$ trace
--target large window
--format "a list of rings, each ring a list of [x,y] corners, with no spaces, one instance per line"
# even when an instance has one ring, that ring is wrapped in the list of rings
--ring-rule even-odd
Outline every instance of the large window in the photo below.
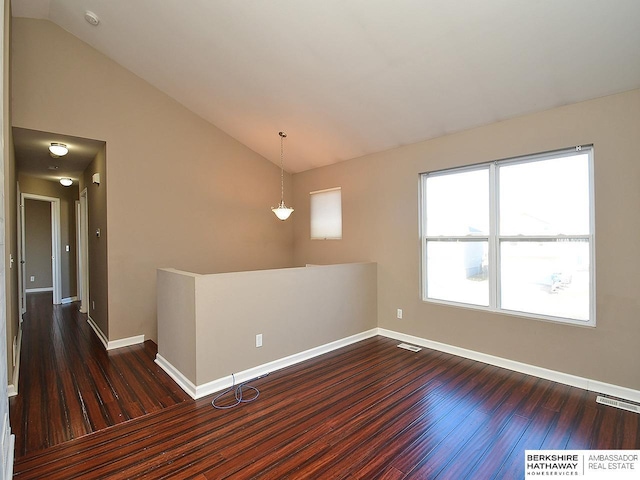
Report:
[[[593,249],[593,147],[578,147],[568,150],[501,161],[459,169],[422,174],[423,300],[457,304],[484,309],[585,325],[595,325]]]

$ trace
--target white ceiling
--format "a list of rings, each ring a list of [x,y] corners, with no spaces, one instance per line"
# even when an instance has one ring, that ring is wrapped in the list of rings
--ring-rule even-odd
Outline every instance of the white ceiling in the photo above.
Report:
[[[49,19],[141,77],[244,144],[274,162],[279,163],[279,130],[286,131],[285,169],[298,172],[524,114],[640,87],[640,0],[242,0],[12,0],[13,15]],[[86,9],[97,13],[101,23],[95,28],[83,19]]]

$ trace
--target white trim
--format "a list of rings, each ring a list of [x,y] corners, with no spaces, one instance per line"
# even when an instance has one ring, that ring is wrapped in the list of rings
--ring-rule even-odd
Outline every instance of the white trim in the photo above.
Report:
[[[5,479],[9,479],[13,478],[14,453],[15,447],[15,434],[9,434],[9,442],[6,448],[8,450],[2,454],[4,454],[6,459],[5,470]]]
[[[197,388],[191,381],[168,361],[157,352],[154,362],[161,368],[193,399],[200,398],[196,396]]]
[[[49,292],[53,292],[53,287],[43,287],[41,288],[35,288],[27,289],[26,288],[25,293],[34,293]]]
[[[640,391],[628,388],[544,368],[495,356],[410,335],[381,328],[378,328],[378,334],[390,338],[455,355],[533,376],[599,393],[603,393],[612,396],[640,403]]]
[[[53,304],[61,304],[61,290],[62,286],[61,271],[61,250],[60,246],[61,242],[61,221],[60,198],[27,193],[21,193],[21,204],[24,205],[26,199],[48,202],[50,203],[51,213],[51,220],[52,250],[51,252],[52,262]],[[23,226],[21,226],[24,234],[24,227],[25,215],[22,215]],[[23,251],[23,255],[28,252]]]
[[[78,297],[76,296],[71,296],[73,297],[68,297],[62,298],[61,303],[62,304],[67,304],[72,303],[78,301]]]
[[[23,330],[21,325],[20,325],[16,343],[14,367],[13,371],[13,375],[12,379],[13,383],[8,385],[7,391],[8,397],[12,397],[18,395],[19,374],[20,366],[21,350],[22,334]]]
[[[361,333],[248,369],[234,374],[236,383],[243,382],[295,364],[377,335],[386,337],[477,361],[586,390],[640,403],[640,391],[544,368],[438,342],[378,327]],[[161,355],[157,353],[155,361],[184,391],[194,399],[198,399],[215,392],[228,388],[232,385],[232,378],[225,377],[197,386]]]
[[[335,187],[319,190],[310,192],[309,194],[311,195],[315,194],[328,192],[332,191],[341,190],[342,188],[340,185],[339,187]]]
[[[112,341],[108,341],[107,350],[111,350],[128,346],[144,343],[144,335],[133,336]]]
[[[109,341],[107,337],[98,326],[92,318],[89,315],[87,321],[102,343],[106,350],[111,350],[124,347],[144,343],[144,335],[141,335],[129,337],[112,341]]]
[[[80,274],[78,279],[79,297],[81,304],[79,309],[81,313],[89,313],[89,291],[90,287],[89,283],[88,264],[88,197],[87,188],[85,187],[80,194],[79,200],[80,204],[80,221],[77,227],[79,231],[78,244],[79,259],[78,263]]]
[[[97,325],[90,315],[89,315],[87,319],[87,321],[106,349],[108,350],[108,344],[109,342],[107,337],[106,336]]]
[[[20,307],[19,320],[21,326],[23,319],[23,315],[26,311],[26,285],[25,270],[24,253],[25,249],[24,238],[24,206],[22,199],[19,181],[16,182],[17,208],[17,212],[18,224],[17,229],[18,273],[18,284],[19,290],[18,294]]]
[[[245,370],[234,374],[236,383],[240,383],[301,362],[332,351],[377,335],[377,328],[341,339],[304,351]],[[196,386],[182,373],[158,353],[155,362],[188,394],[194,399],[198,399],[210,394],[232,386],[232,380],[230,376],[221,378]]]

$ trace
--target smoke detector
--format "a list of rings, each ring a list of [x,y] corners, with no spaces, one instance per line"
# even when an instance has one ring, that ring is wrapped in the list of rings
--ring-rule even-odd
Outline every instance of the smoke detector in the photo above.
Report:
[[[87,10],[84,15],[85,20],[90,24],[94,26],[98,25],[100,21],[99,17],[94,13],[90,11]]]

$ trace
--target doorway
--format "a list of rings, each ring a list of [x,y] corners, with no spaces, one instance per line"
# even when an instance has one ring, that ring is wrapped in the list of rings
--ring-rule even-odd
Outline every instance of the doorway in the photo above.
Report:
[[[26,193],[21,193],[20,206],[20,219],[21,241],[19,245],[19,252],[21,280],[20,285],[20,302],[21,314],[24,313],[26,293],[41,291],[53,291],[53,304],[58,304],[62,303],[61,282],[60,209],[60,199],[52,197]],[[50,261],[45,261],[45,257],[50,255]]]

